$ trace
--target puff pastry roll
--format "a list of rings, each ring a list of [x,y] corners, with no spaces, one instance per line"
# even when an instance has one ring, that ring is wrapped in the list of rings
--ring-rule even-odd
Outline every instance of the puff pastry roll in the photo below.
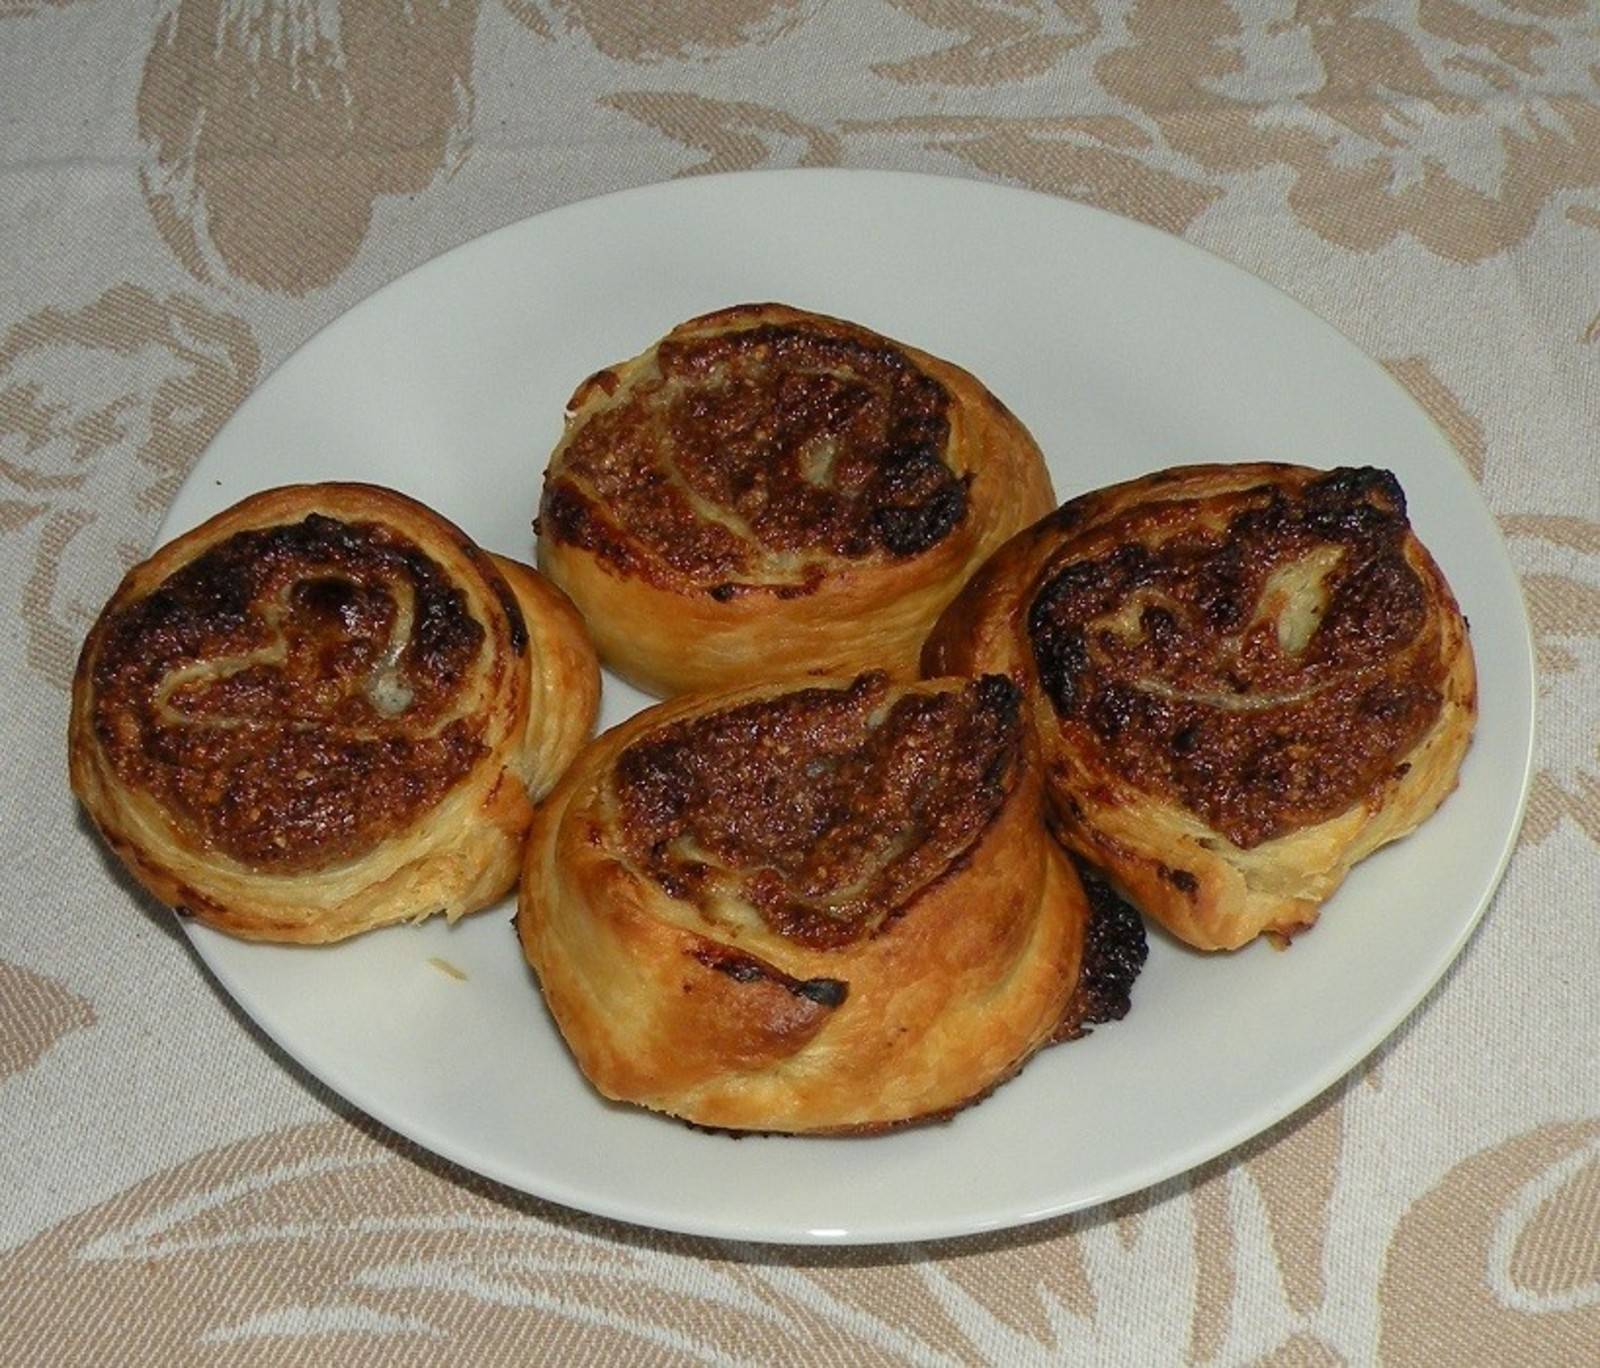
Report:
[[[871,667],[914,678],[922,639],[969,574],[1008,537],[1050,510],[1055,501],[1042,457],[1024,426],[970,374],[947,362],[844,321],[769,303],[732,308],[683,323],[643,354],[590,377],[570,400],[566,430],[548,465],[538,521],[539,565],[584,611],[604,662],[621,676],[658,696],[801,675],[849,675]]]
[[[970,583],[932,632],[923,656],[928,674],[1004,671],[1025,689],[1046,765],[1053,820],[1067,845],[1110,872],[1137,904],[1187,943],[1203,949],[1235,948],[1265,931],[1280,940],[1315,921],[1319,908],[1357,860],[1417,827],[1453,789],[1476,717],[1476,676],[1466,626],[1441,571],[1410,529],[1402,489],[1387,471],[1252,464],[1182,467],[1083,495],[1013,540]]]
[[[872,1130],[949,1113],[985,1095],[1045,1043],[1121,1013],[1143,952],[1136,915],[1111,909],[1090,934],[1091,973],[1083,973],[1090,904],[1072,866],[1042,824],[1039,770],[1030,755],[1015,688],[1001,677],[894,684],[881,672],[850,680],[794,681],[713,695],[686,695],[641,713],[591,743],[538,813],[530,838],[517,929],[552,1014],[583,1071],[601,1093],[713,1127],[787,1132]]]
[[[74,681],[70,727],[71,785],[106,839],[137,879],[159,899],[229,933],[260,940],[326,943],[387,923],[442,913],[452,919],[500,898],[516,880],[533,801],[551,786],[592,729],[598,701],[598,665],[580,619],[564,596],[530,568],[489,556],[448,521],[407,497],[371,485],[323,484],[286,487],[255,495],[163,547],[126,576],[84,643]]]

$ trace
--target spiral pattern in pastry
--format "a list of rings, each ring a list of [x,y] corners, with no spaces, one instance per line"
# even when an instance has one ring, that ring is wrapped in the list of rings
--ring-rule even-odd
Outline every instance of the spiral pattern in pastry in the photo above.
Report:
[[[728,309],[683,323],[640,357],[597,373],[570,400],[566,431],[547,468],[539,518],[539,564],[586,613],[604,661],[624,677],[662,695],[794,676],[848,674],[871,667],[914,676],[920,641],[969,573],[1006,538],[1047,511],[1054,501],[1042,456],[1021,423],[971,375],[943,361],[847,322],[772,304]]]
[[[1013,540],[973,580],[933,631],[923,657],[927,673],[1005,671],[1026,688],[1047,764],[1054,819],[1069,846],[1109,870],[1140,905],[1188,943],[1209,949],[1236,947],[1264,931],[1284,937],[1314,921],[1322,903],[1357,860],[1419,824],[1451,790],[1476,717],[1475,673],[1464,621],[1438,567],[1411,531],[1401,486],[1384,470],[1258,465],[1182,467],[1082,496]]]
[[[370,485],[290,486],[254,496],[179,538],[130,572],[84,642],[74,686],[70,747],[73,786],[112,847],[156,897],[221,928],[252,939],[332,941],[384,923],[444,912],[451,919],[503,896],[516,877],[532,802],[550,786],[589,733],[598,703],[598,665],[572,605],[532,569],[490,557],[447,521],[406,497]]]
[[[684,696],[640,714],[591,743],[539,812],[530,837],[517,924],[555,1019],[584,1072],[602,1093],[714,1127],[794,1132],[868,1130],[947,1113],[984,1095],[1048,1041],[1079,1033],[1085,1021],[1120,1015],[1142,954],[1127,951],[1140,932],[1112,914],[1095,949],[1093,982],[1081,981],[1089,906],[1082,884],[1041,821],[1039,775],[1029,751],[1014,687],[1001,677],[896,685],[877,672],[846,680],[772,684],[729,693]]]

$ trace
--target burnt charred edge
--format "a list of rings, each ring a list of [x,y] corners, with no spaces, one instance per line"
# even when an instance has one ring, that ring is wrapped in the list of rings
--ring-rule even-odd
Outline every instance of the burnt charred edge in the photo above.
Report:
[[[733,580],[717,583],[704,590],[705,594],[718,603],[728,603],[745,596],[763,594],[781,601],[787,601],[806,597],[817,593],[824,583],[824,575],[819,569],[808,570],[805,578],[797,582],[769,584],[744,582]]]
[[[582,546],[589,529],[590,515],[587,503],[569,484],[558,480],[546,481],[538,515],[534,525],[540,535]]]
[[[1091,491],[1066,501],[1037,522],[1028,534],[1031,538],[1048,537],[1058,537],[1076,530],[1089,514],[1093,506],[1101,497],[1098,491]]]
[[[1304,494],[1306,525],[1323,537],[1392,541],[1408,530],[1407,505],[1402,487],[1392,472],[1374,467],[1348,467],[1334,470],[1307,485]]]
[[[842,1005],[848,995],[848,982],[831,978],[796,979],[773,966],[752,956],[718,946],[702,945],[688,952],[697,962],[740,983],[770,982],[797,996],[826,1008],[834,1009]]]
[[[207,914],[226,916],[227,908],[222,904],[188,884],[179,884],[175,901],[171,905],[174,912],[181,917],[194,918]]]
[[[848,985],[846,981],[830,978],[820,977],[800,981],[795,991],[798,995],[825,1007],[836,1008],[844,1002],[848,993]]]
[[[1147,959],[1148,945],[1144,923],[1137,910],[1117,893],[1102,873],[1074,855],[1073,862],[1088,898],[1090,911],[1078,986],[1070,1010],[1064,1017],[1062,1039],[1080,1036],[1086,1026],[1121,1020],[1130,1009],[1132,989]]]
[[[967,482],[946,484],[922,502],[910,505],[888,504],[877,509],[872,516],[874,528],[883,546],[894,556],[907,557],[919,554],[942,542],[965,515],[968,503]]]
[[[920,395],[939,417],[950,400],[943,384],[922,370],[900,344],[849,324],[814,316],[796,321],[766,322],[747,328],[731,328],[705,333],[676,329],[658,344],[657,353],[662,370],[672,374],[711,366],[733,353],[766,352],[779,358],[819,356],[826,364],[842,370],[884,374],[907,392]]]
[[[407,551],[401,559],[418,590],[414,611],[413,643],[411,649],[413,656],[432,657],[475,649],[484,637],[483,629],[468,609],[466,596],[463,591],[445,581],[440,570],[432,560],[420,551]],[[498,577],[498,572],[489,566],[490,573]]]
[[[526,623],[519,606],[507,589],[504,600],[508,616],[510,641],[515,654],[522,657],[526,652],[529,639]]]
[[[103,689],[131,657],[150,676],[164,671],[177,659],[197,659],[200,639],[229,637],[248,630],[264,578],[282,563],[330,563],[333,572],[314,576],[299,593],[307,609],[327,615],[342,609],[355,589],[344,578],[354,567],[402,570],[417,591],[418,650],[438,653],[476,645],[482,629],[466,610],[464,594],[449,584],[440,566],[421,549],[382,522],[349,522],[314,512],[300,520],[239,531],[177,568],[143,599],[123,606],[108,622],[104,647],[98,661],[96,682]],[[160,637],[162,650],[151,651],[146,643]]]
[[[1020,688],[1007,675],[990,673],[980,676],[972,687],[979,706],[992,713],[1008,728],[1014,725],[1020,716],[1022,694]]]
[[[1187,870],[1173,868],[1163,863],[1158,863],[1157,872],[1160,878],[1187,896],[1192,898],[1199,892],[1199,882],[1195,875]]]
[[[636,569],[637,557],[627,542],[612,531],[594,511],[589,501],[566,480],[547,479],[535,525],[539,534],[588,552],[624,571]]]
[[[519,601],[504,575],[485,553],[472,542],[462,544],[462,550],[483,574],[506,615],[509,640],[514,653],[519,656],[526,655],[529,639],[527,626]]]
[[[1079,700],[1079,680],[1088,665],[1088,652],[1084,634],[1077,628],[1063,625],[1054,620],[1048,590],[1036,598],[1029,614],[1028,635],[1040,681],[1059,716],[1069,716],[1075,713]]]
[[[1089,666],[1087,642],[1081,628],[1058,610],[1063,599],[1070,601],[1081,593],[1108,583],[1116,592],[1126,593],[1146,583],[1153,574],[1153,560],[1144,547],[1124,544],[1103,561],[1071,562],[1048,579],[1034,597],[1028,613],[1027,632],[1040,680],[1060,716],[1074,715],[1082,699],[1079,681]]]
[[[1386,468],[1368,467],[1338,467],[1307,485],[1308,496],[1313,500],[1326,499],[1333,501],[1369,500],[1374,496],[1400,516],[1406,516],[1407,507],[1403,488],[1395,475]]]

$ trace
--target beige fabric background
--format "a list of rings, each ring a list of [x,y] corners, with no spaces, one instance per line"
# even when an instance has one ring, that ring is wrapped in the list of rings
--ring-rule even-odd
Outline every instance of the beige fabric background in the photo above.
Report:
[[[8,1364],[562,1362],[1539,1364],[1600,1362],[1600,371],[1600,16],[1585,0],[778,0],[659,5],[611,0],[0,0],[0,538],[7,801],[0,809],[0,1360]],[[807,1252],[682,1239],[609,1224],[499,1190],[397,1142],[275,1056],[210,985],[171,926],[102,859],[63,786],[66,688],[78,640],[125,566],[143,552],[176,488],[233,406],[312,331],[413,265],[488,228],[597,192],[706,171],[833,163],[1002,180],[1101,205],[1185,236],[1278,283],[1384,361],[1447,431],[1496,512],[1525,585],[1541,666],[1537,775],[1524,835],[1498,898],[1463,957],[1419,1012],[1354,1076],[1243,1151],[1115,1206],[1002,1236],[907,1248]]]

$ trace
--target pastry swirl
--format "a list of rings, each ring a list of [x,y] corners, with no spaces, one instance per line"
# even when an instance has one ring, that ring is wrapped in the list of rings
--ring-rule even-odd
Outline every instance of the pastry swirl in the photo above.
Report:
[[[114,850],[155,896],[220,928],[249,938],[310,942],[335,940],[378,925],[443,912],[452,919],[501,897],[515,880],[532,807],[588,736],[598,703],[598,665],[572,605],[532,569],[489,556],[447,521],[405,496],[369,485],[325,484],[286,487],[253,496],[174,541],[128,574],[84,643],[76,674],[69,736],[72,786]]]
[[[1138,932],[1111,919],[1095,950],[1093,982],[1080,982],[1090,908],[1082,884],[1040,820],[1040,784],[1012,685],[1001,677],[894,684],[880,671],[845,680],[770,684],[714,695],[686,695],[637,715],[587,747],[535,818],[519,906],[518,931],[552,1013],[583,1071],[601,1093],[713,1127],[791,1132],[869,1130],[948,1113],[986,1094],[1044,1044],[1121,1013],[1142,952],[1128,950]]]
[[[538,521],[540,567],[571,595],[590,623],[604,662],[624,677],[659,695],[802,675],[842,675],[873,667],[913,676],[922,638],[968,574],[1009,536],[1047,511],[1054,501],[1043,459],[1025,428],[975,378],[953,365],[844,321],[768,303],[727,309],[681,324],[644,354],[585,380],[570,401],[566,431],[549,461]]]
[[[1476,717],[1475,671],[1464,621],[1437,566],[1411,530],[1399,482],[1383,470],[1257,465],[1183,467],[1083,495],[1013,540],[971,582],[930,636],[922,659],[929,674],[1004,670],[1026,688],[1048,769],[1053,818],[1068,846],[1111,872],[1142,908],[1197,948],[1233,948],[1266,931],[1282,937],[1308,925],[1355,861],[1424,821],[1453,787]]]

